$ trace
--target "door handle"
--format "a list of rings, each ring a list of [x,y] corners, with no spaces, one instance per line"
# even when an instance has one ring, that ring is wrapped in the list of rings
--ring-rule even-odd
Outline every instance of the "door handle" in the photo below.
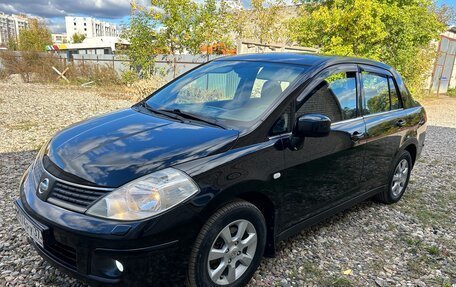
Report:
[[[401,127],[403,127],[406,123],[406,121],[401,119],[396,122],[396,126]]]
[[[356,131],[352,133],[351,136],[350,135],[352,141],[357,142],[362,139],[364,138],[365,134],[366,133]]]

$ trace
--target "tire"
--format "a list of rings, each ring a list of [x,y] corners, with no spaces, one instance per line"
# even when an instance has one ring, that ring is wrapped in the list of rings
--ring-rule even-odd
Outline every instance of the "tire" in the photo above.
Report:
[[[395,161],[390,171],[386,188],[380,193],[376,195],[375,199],[380,202],[387,204],[397,203],[402,197],[407,187],[411,172],[412,168],[413,168],[411,155],[408,151],[404,150],[399,155]],[[405,165],[407,170],[405,173],[403,169]],[[401,177],[398,177],[398,172],[399,172]],[[398,186],[398,181],[400,183]]]
[[[225,286],[232,287],[245,286],[249,281],[260,264],[264,252],[266,241],[266,225],[264,217],[260,210],[254,205],[245,201],[234,201],[222,207],[209,218],[202,228],[194,244],[190,255],[187,279],[187,283],[189,287],[214,286]],[[241,229],[246,230],[242,234],[238,234]],[[219,253],[209,252],[212,250],[219,250]],[[208,260],[211,253],[212,259]],[[256,234],[256,243],[254,243],[255,236]],[[211,280],[210,271],[213,275]]]

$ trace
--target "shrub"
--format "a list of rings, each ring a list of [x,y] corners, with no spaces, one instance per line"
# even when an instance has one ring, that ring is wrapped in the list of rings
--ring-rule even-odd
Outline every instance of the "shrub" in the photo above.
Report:
[[[63,63],[58,57],[50,54],[45,54],[33,51],[22,52],[20,53],[10,51],[0,52],[0,60],[4,68],[4,74],[7,75],[17,74],[21,75],[23,81],[27,83],[34,81],[47,82],[54,81],[57,75],[52,68],[53,66],[60,70],[63,70]]]
[[[448,88],[447,95],[451,97],[456,97],[456,88],[450,88],[449,90]]]
[[[97,85],[117,85],[122,83],[121,78],[115,70],[108,64],[83,64],[74,62],[69,66],[70,68],[66,74],[70,81],[80,84],[88,83],[93,81]]]
[[[131,84],[128,90],[131,95],[133,100],[138,101],[148,96],[166,83],[166,81],[162,78],[157,76],[153,76],[152,78],[139,80]]]

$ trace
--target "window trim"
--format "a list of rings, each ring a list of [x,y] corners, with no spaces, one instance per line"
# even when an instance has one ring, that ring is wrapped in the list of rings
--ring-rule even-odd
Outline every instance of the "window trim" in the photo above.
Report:
[[[320,84],[321,81],[334,74],[341,72],[355,72],[356,94],[356,115],[354,118],[346,119],[336,122],[331,122],[331,124],[334,124],[343,122],[348,121],[362,117],[361,110],[361,102],[360,104],[361,97],[360,76],[358,64],[343,63],[332,66],[326,68],[319,72],[311,81],[297,96],[293,101],[294,107],[292,110],[292,119],[293,126],[296,119],[296,114],[304,102],[308,97],[313,89]]]
[[[403,104],[401,95],[396,81],[394,77],[395,76],[392,76],[388,78],[389,93],[390,97],[390,109],[392,112],[393,108],[392,110],[391,92],[391,88],[389,79],[391,79],[393,83],[396,94],[398,98],[398,102],[399,104],[398,108],[397,108],[393,110],[398,110],[403,108],[404,106]]]
[[[366,117],[374,115],[379,115],[387,113],[393,111],[399,110],[403,108],[402,102],[402,98],[397,88],[397,84],[395,80],[394,75],[388,70],[377,67],[366,65],[358,64],[359,69],[358,74],[359,72],[360,94],[361,102],[360,113],[362,117]],[[364,90],[362,82],[362,72],[366,72],[378,75],[387,78],[389,101],[390,99],[389,107],[390,107],[388,111],[381,111],[383,112],[365,114],[364,109],[366,102]],[[390,76],[392,78],[396,87],[396,91],[398,94],[399,101],[401,104],[401,108],[393,110],[391,108],[391,98],[389,80]]]

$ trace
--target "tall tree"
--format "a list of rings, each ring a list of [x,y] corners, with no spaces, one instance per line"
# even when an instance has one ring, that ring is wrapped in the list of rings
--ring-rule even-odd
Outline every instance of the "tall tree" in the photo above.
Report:
[[[241,1],[234,0],[232,3],[240,2],[236,5],[231,5],[235,7],[230,12],[232,18],[233,30],[238,38],[243,40],[245,39],[257,41],[264,44],[277,43],[288,43],[289,35],[285,20],[292,16],[287,11],[288,8],[285,4],[285,0],[252,0],[250,8],[244,8]]]
[[[130,63],[143,77],[148,78],[152,75],[155,62],[155,56],[160,52],[166,51],[158,39],[157,25],[150,13],[143,7],[132,5],[132,13],[129,24],[125,27],[121,36],[123,38],[130,42],[128,49],[124,50],[129,57]]]
[[[41,22],[35,19],[29,19],[29,27],[26,29],[22,29],[19,33],[19,42],[18,49],[24,51],[45,51],[45,47],[52,44],[52,39],[50,30]]]
[[[367,57],[385,62],[395,67],[405,78],[409,86],[417,94],[421,92],[418,87],[422,86],[422,77],[430,68],[432,49],[430,42],[438,37],[439,33],[445,30],[445,25],[436,11],[435,5],[432,0],[332,0],[319,3],[314,3],[302,5],[300,16],[295,19],[291,20],[293,38],[301,45],[317,47],[324,53],[351,56]],[[417,61],[417,56],[421,56],[420,61]]]
[[[194,29],[195,19],[195,15],[199,5],[193,0],[150,0],[153,7],[149,12],[159,24],[160,28],[160,32],[158,35],[158,40],[166,47],[167,47],[172,54],[181,53],[192,46],[192,33]]]
[[[195,14],[194,22],[192,31],[190,31],[193,40],[190,46],[190,51],[195,54],[200,53],[200,49],[202,45],[209,46],[215,44],[222,43],[229,46],[232,41],[230,38],[230,24],[228,16],[228,9],[225,0],[205,0],[204,2],[198,5],[198,9]]]

